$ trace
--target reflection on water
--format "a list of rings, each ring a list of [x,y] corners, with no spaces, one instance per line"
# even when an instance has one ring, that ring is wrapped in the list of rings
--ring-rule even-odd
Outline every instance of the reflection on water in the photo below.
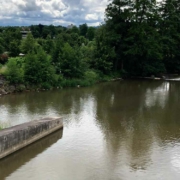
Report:
[[[0,179],[3,180],[17,169],[28,162],[32,159],[34,158],[38,158],[38,154],[40,154],[55,143],[60,139],[62,138],[62,136],[63,130],[58,130],[50,135],[30,145],[7,157],[1,160],[0,161]]]
[[[16,179],[20,180],[29,179],[38,180],[42,179],[65,180],[78,179],[76,180],[92,179],[97,180],[101,179],[106,180],[117,180],[142,179],[157,180],[161,179],[166,180],[172,180],[180,178],[180,122],[178,118],[180,115],[180,108],[179,104],[180,96],[180,84],[176,82],[148,81],[134,81],[117,82],[101,84],[90,88],[70,89],[47,92],[22,94],[5,96],[0,98],[0,122],[10,126],[47,116],[63,116],[64,120],[64,126],[63,137],[60,141],[54,142],[52,147],[42,149],[33,156],[30,152],[24,153],[19,152],[25,159],[22,163],[18,163],[16,159],[9,157],[9,161],[5,159],[0,162],[0,167],[6,167],[0,170],[0,179]],[[15,163],[11,167],[7,167],[11,160]]]
[[[166,105],[166,101],[168,97],[170,85],[170,83],[166,82],[168,83],[164,83],[160,86],[152,90],[151,89],[147,89],[146,96],[146,101],[145,99],[146,106],[153,106],[156,104],[154,103],[159,103],[162,108]]]

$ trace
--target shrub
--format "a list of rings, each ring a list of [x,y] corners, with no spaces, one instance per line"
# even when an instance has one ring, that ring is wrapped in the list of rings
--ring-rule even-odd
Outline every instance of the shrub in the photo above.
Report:
[[[84,78],[87,82],[88,80],[90,84],[92,84],[98,81],[99,77],[97,73],[91,70],[87,71],[86,70]]]
[[[57,78],[55,74],[55,70],[51,63],[50,57],[40,48],[39,48],[37,52],[38,53],[32,53],[27,55],[25,61],[24,70],[25,68],[25,79],[29,84],[33,84],[37,85],[38,84],[40,85],[44,83],[48,83],[50,85],[54,85],[57,80]]]
[[[20,65],[18,60],[20,59],[16,58],[10,58],[7,64],[7,69],[5,73],[5,74],[7,78],[10,82],[11,83],[23,83],[24,79],[24,73],[22,65]]]
[[[45,82],[41,84],[41,88],[43,89],[47,89],[45,90],[49,89],[48,90],[52,88],[52,86],[47,82]]]

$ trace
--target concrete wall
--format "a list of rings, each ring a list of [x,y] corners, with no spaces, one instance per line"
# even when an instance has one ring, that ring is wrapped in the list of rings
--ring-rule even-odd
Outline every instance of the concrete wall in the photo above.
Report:
[[[16,126],[6,129],[0,131],[0,159],[14,152],[38,140],[59,129],[63,128],[62,118],[46,118],[44,119],[33,121]]]
[[[44,151],[49,148],[59,140],[62,138],[63,134],[63,129],[60,129],[49,135],[39,140],[24,148],[23,148],[15,153],[12,154],[0,160],[0,180],[4,180],[11,174],[18,169],[23,165],[30,161],[34,158],[39,155]]]

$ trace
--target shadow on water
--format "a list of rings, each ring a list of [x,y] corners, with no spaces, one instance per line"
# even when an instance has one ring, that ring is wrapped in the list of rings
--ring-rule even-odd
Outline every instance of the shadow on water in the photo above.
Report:
[[[18,169],[23,165],[30,161],[30,160],[34,158],[43,152],[54,144],[60,139],[62,138],[63,134],[63,130],[59,130],[55,132],[32,144],[6,157],[1,160],[0,161],[0,179],[3,180],[11,174]]]
[[[180,132],[179,134],[180,122],[178,118],[180,115],[180,109],[179,105],[180,95],[178,89],[180,93],[180,84],[176,83],[147,81],[132,81],[130,82],[121,82],[121,85],[116,83],[109,85],[105,84],[97,91],[94,94],[97,104],[97,120],[106,139],[106,147],[110,155],[112,163],[116,162],[118,156],[119,158],[124,151],[128,152],[129,158],[129,164],[133,170],[137,170],[140,166],[141,169],[147,169],[147,168],[151,162],[151,153],[155,142],[161,146],[166,146],[166,142],[176,143],[180,141]]]

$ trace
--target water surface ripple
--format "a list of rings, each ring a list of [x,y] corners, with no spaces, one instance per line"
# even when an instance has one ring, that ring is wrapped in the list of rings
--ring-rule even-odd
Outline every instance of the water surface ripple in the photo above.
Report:
[[[105,83],[91,87],[85,88],[77,88],[60,90],[43,92],[38,93],[34,92],[20,94],[16,94],[0,97],[0,125],[6,127],[15,125],[37,119],[50,116],[61,116],[64,120],[64,127],[63,131],[58,131],[43,139],[0,161],[0,179],[15,180],[105,180],[173,180],[180,179],[180,105],[180,82],[146,81],[130,80],[126,81]]]

